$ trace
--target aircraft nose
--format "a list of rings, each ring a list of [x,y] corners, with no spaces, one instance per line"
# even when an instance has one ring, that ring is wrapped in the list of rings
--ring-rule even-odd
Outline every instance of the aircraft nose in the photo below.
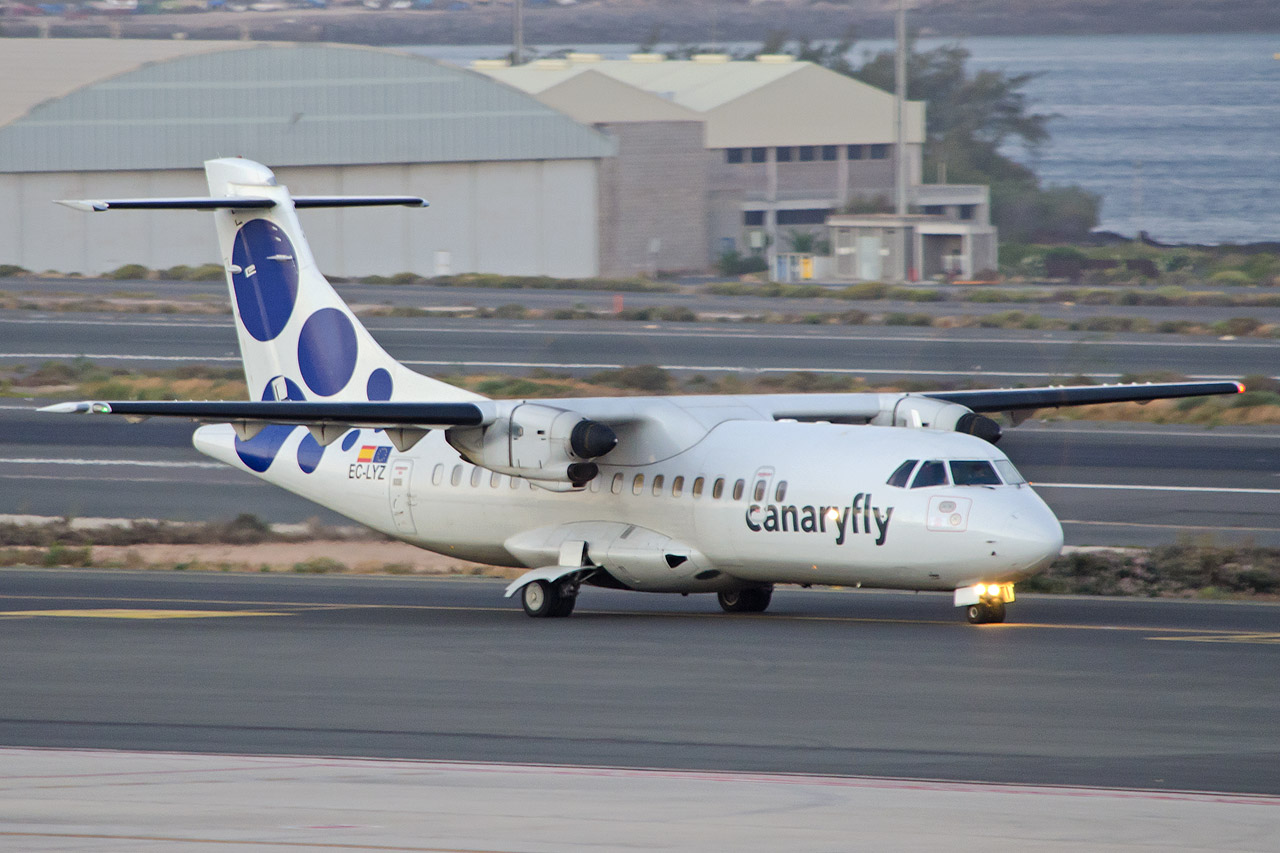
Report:
[[[1038,499],[1034,503],[1019,507],[1010,514],[1008,532],[1000,538],[1001,556],[1015,564],[1018,569],[1034,571],[1047,566],[1060,554],[1064,539],[1061,524],[1049,508]]]

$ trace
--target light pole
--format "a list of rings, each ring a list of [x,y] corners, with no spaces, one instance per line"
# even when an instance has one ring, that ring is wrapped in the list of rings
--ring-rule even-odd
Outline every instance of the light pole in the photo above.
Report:
[[[905,218],[908,213],[908,189],[909,175],[906,154],[905,129],[906,123],[905,111],[907,92],[906,21],[905,0],[898,0],[895,25],[896,42],[895,65],[895,211],[899,221],[899,263],[896,273],[899,280],[907,280],[911,262],[908,257],[911,242],[908,238],[908,226]]]
[[[513,40],[512,65],[519,65],[523,63],[523,0],[513,0]]]

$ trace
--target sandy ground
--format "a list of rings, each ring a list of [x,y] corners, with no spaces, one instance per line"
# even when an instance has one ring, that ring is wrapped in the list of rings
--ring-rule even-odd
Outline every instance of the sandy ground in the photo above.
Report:
[[[315,540],[295,543],[266,543],[250,545],[204,544],[182,545],[158,544],[123,546],[92,546],[92,562],[98,566],[168,569],[181,565],[189,569],[255,571],[315,571],[322,567],[294,568],[309,561],[328,559],[337,561],[343,567],[329,566],[328,571],[349,571],[358,573],[428,574],[432,575],[451,574],[514,576],[519,570],[490,567],[430,552],[402,542],[372,541]]]

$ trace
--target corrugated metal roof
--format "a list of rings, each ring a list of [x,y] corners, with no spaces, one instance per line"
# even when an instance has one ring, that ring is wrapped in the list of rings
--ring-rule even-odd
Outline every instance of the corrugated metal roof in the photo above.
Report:
[[[512,67],[480,69],[486,74],[530,93],[539,93],[583,72],[593,71],[665,98],[691,110],[704,112],[751,93],[802,68],[807,63],[719,62],[713,63],[684,60],[649,62],[611,60],[597,62],[568,64],[550,63],[533,63]]]
[[[535,95],[540,101],[584,123],[672,121],[703,121],[701,114],[656,95],[603,74],[588,71],[569,78]]]
[[[0,127],[13,121],[44,101],[65,95],[90,83],[135,69],[147,63],[207,52],[252,47],[254,43],[246,42],[145,39],[46,39],[5,38],[0,53],[0,80],[6,81],[0,88]]]
[[[887,143],[896,136],[893,94],[809,62],[789,61],[609,61],[585,63],[547,62],[511,67],[477,69],[482,73],[516,87],[572,115],[590,114],[601,93],[572,85],[589,73],[602,75],[695,112],[705,120],[707,148],[765,146]],[[907,102],[907,142],[918,143],[924,139],[924,102]],[[615,113],[627,105],[617,101]],[[638,110],[636,120],[646,120]]]
[[[613,142],[523,93],[477,74],[417,56],[379,49],[326,45],[269,46],[188,56],[155,63],[88,86],[38,106],[0,130],[0,172],[67,171],[188,168],[211,157],[242,155],[276,166],[594,158],[613,155]]]

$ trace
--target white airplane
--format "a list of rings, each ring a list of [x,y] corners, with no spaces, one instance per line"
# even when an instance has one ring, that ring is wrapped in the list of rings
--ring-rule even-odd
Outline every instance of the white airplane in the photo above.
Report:
[[[529,569],[506,588],[532,617],[569,616],[582,585],[666,593],[715,593],[726,612],[764,612],[776,583],[951,591],[971,623],[1002,622],[1016,582],[1050,563],[1059,553],[1064,534],[1056,517],[996,445],[1001,427],[984,413],[1023,415],[1042,407],[1241,392],[1236,381],[902,393],[873,393],[492,400],[417,373],[394,360],[379,346],[318,270],[294,212],[300,208],[426,203],[413,197],[292,197],[268,168],[248,160],[229,158],[206,162],[210,198],[62,201],[81,210],[190,209],[214,211],[251,401],[83,402],[52,405],[41,411],[122,415],[132,421],[161,416],[199,420],[193,440],[197,450],[377,530],[432,551],[484,563]]]

